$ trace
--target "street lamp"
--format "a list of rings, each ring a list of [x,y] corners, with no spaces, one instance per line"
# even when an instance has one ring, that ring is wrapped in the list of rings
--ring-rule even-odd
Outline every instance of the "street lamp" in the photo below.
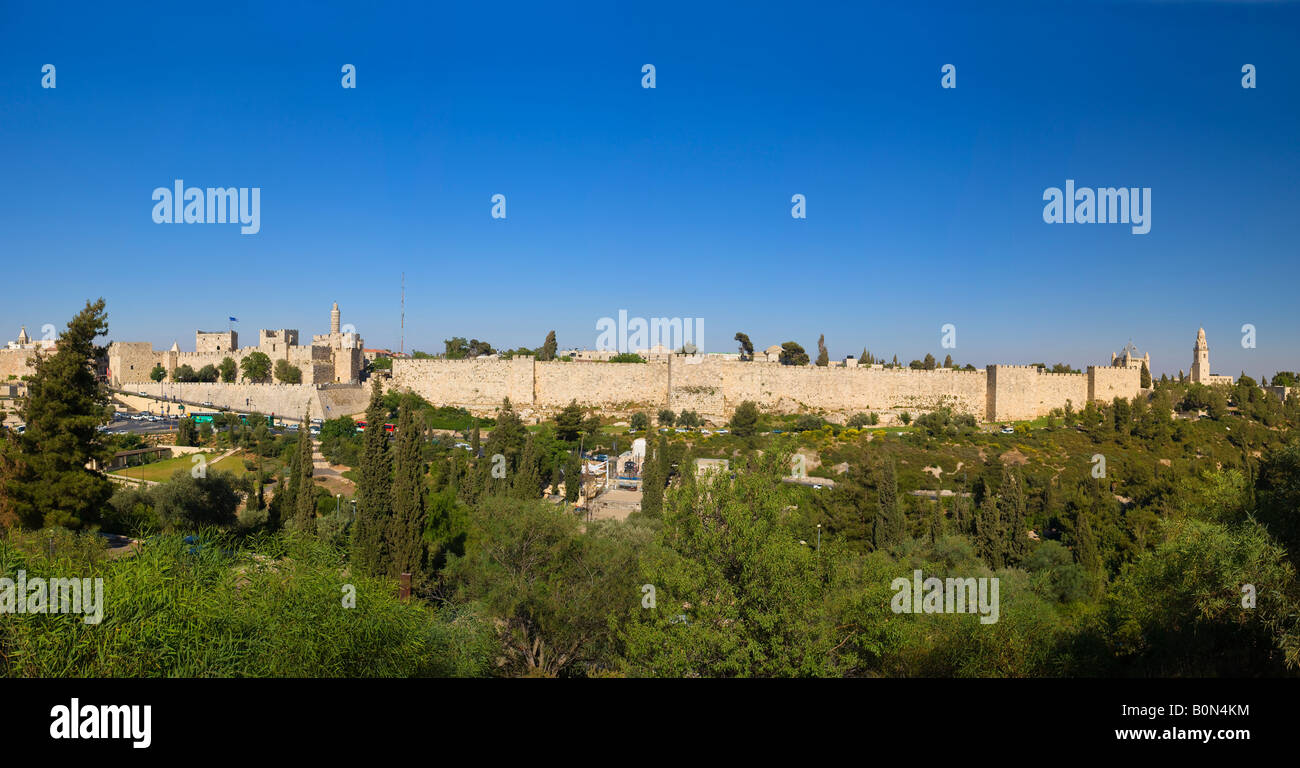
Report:
[[[340,513],[341,505],[341,493],[336,494],[336,517]]]
[[[819,522],[817,525],[817,551],[820,552],[821,530],[822,526]]]

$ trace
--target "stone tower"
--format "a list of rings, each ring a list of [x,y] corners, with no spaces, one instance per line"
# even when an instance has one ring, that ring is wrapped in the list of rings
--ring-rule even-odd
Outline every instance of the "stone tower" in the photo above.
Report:
[[[17,342],[20,346],[30,344],[30,338],[27,333],[25,326],[21,326],[20,333],[18,336]]]
[[[330,334],[336,334],[340,333],[340,323],[341,317],[339,308],[337,302],[334,302],[330,315]]]
[[[1199,328],[1193,351],[1194,357],[1191,369],[1191,379],[1192,383],[1209,384],[1210,378],[1209,351],[1204,329]]]

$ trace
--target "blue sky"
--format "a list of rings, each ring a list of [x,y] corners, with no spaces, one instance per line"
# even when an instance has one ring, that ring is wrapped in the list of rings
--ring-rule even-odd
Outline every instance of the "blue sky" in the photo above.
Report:
[[[1300,370],[1300,326],[1295,321],[1300,233],[1300,6],[1286,3],[778,3],[415,4],[219,3],[178,15],[176,3],[139,8],[6,2],[0,9],[0,244],[7,287],[0,308],[0,339],[65,320],[91,296],[108,300],[112,338],[193,348],[193,330],[222,328],[233,314],[247,344],[261,326],[324,333],[332,300],[371,346],[398,347],[400,274],[406,273],[406,347],[440,351],[444,337],[477,337],[500,347],[536,346],[553,327],[562,346],[594,347],[601,316],[703,317],[708,351],[734,351],[733,334],[742,329],[761,347],[793,338],[813,352],[822,332],[834,358],[869,350],[906,360],[950,351],[959,363],[1104,363],[1130,339],[1153,357],[1155,373],[1188,369],[1197,326],[1206,326],[1215,372]],[[1042,222],[1043,191],[1070,179],[1085,187],[1152,187],[1152,231],[1139,237],[1122,225],[1049,225]],[[151,193],[179,178],[188,185],[261,187],[261,232],[242,236],[237,225],[155,225]],[[940,326],[957,326],[957,349],[940,349]],[[808,219],[792,220],[790,197],[806,195]],[[491,219],[491,196],[507,195],[507,219]],[[957,89],[940,88],[941,66],[957,66]],[[57,66],[57,89],[39,87],[45,63]],[[357,66],[356,90],[339,85],[345,62]],[[1241,88],[1241,66],[1257,68],[1258,88]],[[1258,328],[1255,350],[1239,344],[1245,322]],[[656,89],[640,87],[645,63],[657,67]]]

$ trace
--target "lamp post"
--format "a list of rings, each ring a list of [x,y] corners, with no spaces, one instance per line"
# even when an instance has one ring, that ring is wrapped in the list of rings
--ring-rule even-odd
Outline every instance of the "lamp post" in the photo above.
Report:
[[[817,549],[818,553],[820,552],[821,532],[822,526],[819,522],[817,525]]]

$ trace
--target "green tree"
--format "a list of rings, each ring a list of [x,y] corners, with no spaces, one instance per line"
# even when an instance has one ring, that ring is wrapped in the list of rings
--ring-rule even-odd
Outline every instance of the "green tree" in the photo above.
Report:
[[[1151,386],[1151,376],[1147,365],[1145,361],[1143,361],[1141,366],[1140,379],[1140,387],[1144,389],[1149,389]]]
[[[167,376],[166,370],[161,363],[157,363],[151,371],[150,374],[150,379],[155,382],[162,382]]]
[[[298,474],[298,481],[294,503],[294,524],[297,530],[304,533],[315,533],[316,521],[316,492],[313,480],[313,454],[314,440],[307,427],[310,423],[309,409],[304,415],[299,433],[299,444],[297,453],[296,470]]]
[[[647,440],[646,456],[643,462],[641,483],[642,489],[641,513],[649,517],[659,517],[662,513],[665,486],[667,482],[667,475],[665,466],[666,458],[665,451],[660,450],[653,440]]]
[[[994,495],[989,493],[979,502],[974,518],[973,533],[978,554],[991,568],[999,569],[1005,566],[1006,543],[1005,538],[1005,527],[1001,518],[1001,510]]]
[[[424,477],[426,473],[426,466],[422,456],[422,442],[413,407],[402,407],[400,411],[395,437],[394,454],[394,475],[391,494],[393,508],[389,544],[392,561],[392,576],[408,573],[417,579],[424,573],[424,534],[428,523],[425,499]]]
[[[225,357],[220,364],[219,370],[221,381],[225,383],[234,383],[236,380],[238,369],[236,362],[230,357]]]
[[[669,427],[673,426],[676,419],[676,414],[671,410],[666,408],[659,410],[657,421],[660,426]]]
[[[390,491],[393,478],[391,458],[387,435],[383,427],[387,412],[383,404],[382,385],[377,377],[372,383],[371,399],[366,412],[366,425],[363,435],[364,446],[356,494],[356,519],[352,527],[351,562],[363,575],[380,576],[387,573],[388,555],[386,545],[392,510]]]
[[[582,430],[582,423],[584,416],[583,411],[574,398],[556,417],[556,436],[561,440],[568,442],[577,442]]]
[[[818,355],[816,361],[816,365],[822,367],[827,367],[829,364],[829,357],[827,348],[824,341],[824,334],[819,336],[818,343]]]
[[[630,429],[637,431],[646,431],[649,427],[649,418],[647,414],[643,412],[636,412],[631,416],[630,423]]]
[[[240,361],[239,366],[245,380],[257,383],[265,383],[270,380],[272,372],[272,363],[269,356],[259,351],[247,355]]]
[[[557,351],[557,342],[555,330],[550,330],[546,337],[543,346],[537,355],[537,359],[543,361],[550,361],[555,359]]]
[[[1005,549],[1004,562],[1010,566],[1018,566],[1029,556],[1029,545],[1026,500],[1023,475],[1018,467],[1008,462],[1003,467],[1002,479],[998,493],[998,501],[1001,519],[1005,526]]]
[[[835,645],[857,633],[858,626],[846,626],[841,637],[835,634],[826,609],[829,566],[813,547],[803,545],[782,523],[787,503],[776,478],[786,457],[777,457],[761,472],[714,476],[687,485],[668,494],[656,547],[647,547],[639,577],[631,585],[650,584],[655,588],[655,605],[625,612],[622,635],[628,674],[639,676],[793,677],[835,674]],[[888,606],[887,596],[878,605]],[[863,599],[874,603],[875,595]]]
[[[34,372],[26,378],[28,394],[18,400],[17,414],[26,427],[23,434],[4,438],[16,440],[16,446],[5,450],[13,462],[5,488],[13,513],[23,525],[32,528],[60,526],[75,529],[95,523],[112,494],[112,484],[100,472],[86,468],[92,460],[105,462],[111,453],[97,428],[109,420],[111,413],[106,390],[98,382],[91,362],[104,351],[93,342],[108,330],[102,297],[75,315],[59,337],[54,353],[39,353],[30,357]]]
[[[747,400],[741,402],[734,411],[729,423],[729,430],[740,437],[748,437],[756,435],[759,416],[757,405],[753,401]]]
[[[892,458],[885,458],[879,462],[876,468],[877,508],[874,525],[874,547],[879,550],[889,550],[902,544],[906,535],[905,519],[899,503],[895,468]]]
[[[564,470],[565,500],[571,504],[578,500],[581,488],[581,461],[577,452],[573,451],[568,456]]]
[[[739,342],[739,352],[741,360],[746,361],[753,360],[754,354],[754,347],[748,336],[742,332],[736,332],[734,340]]]
[[[540,459],[537,454],[536,439],[534,435],[529,434],[526,439],[522,453],[512,479],[511,493],[515,498],[524,499],[535,499],[540,496],[541,488],[541,482],[538,464]]]
[[[179,420],[178,424],[176,442],[177,446],[194,446],[198,445],[199,435],[194,421],[192,417],[187,416]]]
[[[275,379],[282,383],[299,384],[302,380],[302,373],[299,367],[291,365],[286,359],[278,359],[275,364],[274,371]]]
[[[808,365],[810,360],[802,346],[793,341],[786,341],[781,346],[782,350],[779,356],[779,362],[783,365]]]

